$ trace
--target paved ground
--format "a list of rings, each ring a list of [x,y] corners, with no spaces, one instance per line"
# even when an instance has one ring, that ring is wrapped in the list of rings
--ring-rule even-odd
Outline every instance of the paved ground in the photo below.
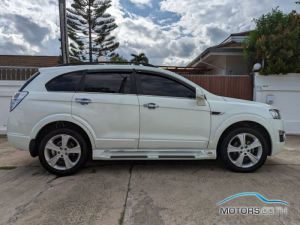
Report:
[[[28,224],[32,225],[49,224],[58,225],[65,224],[136,225],[162,225],[237,224],[300,224],[300,137],[290,136],[285,150],[277,156],[268,159],[266,165],[255,173],[246,174],[232,173],[222,168],[214,161],[206,161],[140,162],[92,162],[82,171],[74,176],[59,178],[49,174],[40,166],[38,160],[30,158],[28,153],[16,150],[8,145],[5,139],[0,138],[0,224]],[[257,192],[271,199],[281,199],[289,202],[288,216],[246,216],[240,215],[228,216],[220,215],[215,203],[229,196],[244,191]],[[261,202],[252,197],[244,197],[232,201],[228,206],[264,206]]]

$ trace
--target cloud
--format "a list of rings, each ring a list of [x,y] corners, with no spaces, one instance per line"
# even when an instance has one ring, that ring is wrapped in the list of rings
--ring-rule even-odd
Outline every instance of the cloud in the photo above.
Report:
[[[21,44],[16,44],[8,40],[3,40],[2,38],[2,41],[0,43],[1,54],[6,55],[10,55],[12,53],[24,54],[27,50],[25,46]]]
[[[17,0],[12,1],[6,0],[2,0],[3,2],[0,9],[1,18],[0,23],[0,44],[1,42],[0,54],[20,54],[37,55],[35,54],[44,55],[59,55],[59,46],[58,37],[59,31],[57,14],[58,15],[57,3],[55,1],[41,0],[31,0],[27,1]]]
[[[217,27],[207,27],[206,29],[206,33],[209,38],[210,38],[212,42],[217,43],[223,40],[224,40],[225,37],[229,35],[228,32],[225,31]]]
[[[112,6],[108,11],[115,17],[118,28],[112,32],[120,43],[118,52],[129,59],[131,53],[137,53],[144,52],[150,59],[151,64],[185,65],[209,46],[217,44],[232,33],[248,30],[254,27],[253,19],[269,11],[279,5],[281,9],[287,12],[300,7],[294,4],[294,0],[247,0],[243,1],[237,0],[143,0],[112,0]],[[51,55],[59,55],[59,22],[57,0],[1,0],[0,18],[0,54],[28,54]],[[67,5],[70,6],[71,0],[67,0]]]
[[[141,6],[145,6],[146,5],[151,6],[151,1],[153,0],[130,0],[131,3],[132,1],[132,3],[137,5],[141,7]]]
[[[3,20],[4,18],[8,24],[9,22],[11,27],[11,31],[15,31],[15,33],[21,34],[25,40],[26,41],[31,44],[36,46],[40,44],[44,39],[49,32],[49,30],[47,27],[43,27],[37,24],[30,19],[26,17],[19,15],[8,14],[4,14],[2,18]]]

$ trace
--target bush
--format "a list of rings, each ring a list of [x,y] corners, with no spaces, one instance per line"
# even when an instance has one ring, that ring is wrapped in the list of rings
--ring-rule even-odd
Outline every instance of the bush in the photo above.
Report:
[[[244,41],[244,51],[246,59],[251,67],[258,62],[262,63],[263,68],[260,73],[265,75],[270,74],[284,74],[292,72],[300,72],[300,15],[293,11],[289,14],[285,14],[277,8],[269,13],[260,17],[261,18],[255,20],[256,25],[256,29],[250,33],[249,37]]]

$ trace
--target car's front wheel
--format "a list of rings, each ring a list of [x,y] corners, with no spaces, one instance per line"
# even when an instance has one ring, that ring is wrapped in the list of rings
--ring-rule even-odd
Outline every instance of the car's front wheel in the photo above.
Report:
[[[85,140],[80,133],[75,130],[67,128],[59,128],[49,132],[48,134],[43,137],[40,143],[39,150],[39,159],[44,168],[51,173],[60,176],[70,175],[76,172],[81,169],[87,160],[88,152],[88,147]]]
[[[252,128],[246,127],[242,127],[233,130],[228,133],[222,141],[221,144],[219,153],[221,159],[225,166],[234,171],[239,172],[250,172],[254,171],[259,168],[263,165],[267,157],[268,153],[268,143],[266,139],[262,133],[258,130]]]

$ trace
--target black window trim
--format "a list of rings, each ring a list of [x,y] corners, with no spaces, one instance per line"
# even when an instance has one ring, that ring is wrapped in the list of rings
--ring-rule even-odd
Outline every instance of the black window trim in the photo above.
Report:
[[[189,99],[196,99],[196,88],[191,85],[190,85],[179,79],[170,75],[162,73],[151,71],[141,70],[137,70],[139,71],[135,71],[134,76],[135,76],[137,91],[137,95],[152,96],[168,98],[172,98]],[[184,86],[194,92],[194,98],[181,97],[169,96],[151,95],[147,95],[143,94],[142,87],[139,74],[152,75],[161,77],[169,79],[174,81]]]
[[[60,74],[54,77],[48,81],[47,81],[45,85],[45,90],[46,88],[47,92],[52,92],[69,93],[74,93],[78,92],[78,91],[83,80],[85,70],[73,70],[75,71],[71,71],[66,73]],[[62,76],[70,74],[72,74],[73,73],[79,73],[81,76],[80,80],[76,87],[75,91],[54,91],[48,90],[47,85],[49,83],[55,79]]]
[[[24,84],[23,84],[19,90],[20,92],[24,90],[36,77],[40,75],[40,72],[38,71],[34,73],[31,77],[26,80]]]
[[[135,79],[134,74],[133,76],[134,70],[132,69],[89,69],[84,71],[83,77],[80,83],[80,85],[77,92],[83,93],[100,94],[116,94],[121,95],[119,94],[126,95],[136,95],[137,93],[137,91]],[[128,74],[130,77],[130,82],[131,80],[130,87],[130,93],[122,94],[124,93],[114,93],[96,92],[85,92],[84,89],[85,82],[85,78],[87,74],[91,74],[93,73],[121,73]]]

